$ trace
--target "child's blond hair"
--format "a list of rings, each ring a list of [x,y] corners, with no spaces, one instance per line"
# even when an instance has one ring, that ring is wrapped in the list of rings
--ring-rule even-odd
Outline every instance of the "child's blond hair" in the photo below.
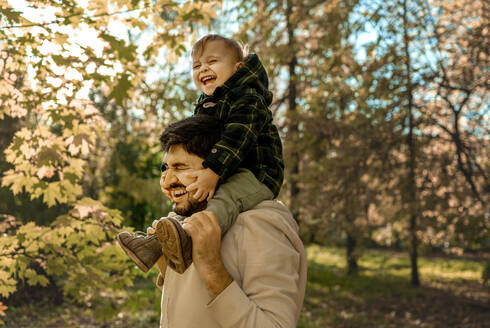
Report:
[[[246,61],[248,54],[248,46],[236,40],[219,35],[215,34],[208,34],[199,39],[194,45],[191,52],[191,57],[194,58],[202,53],[204,49],[204,47],[207,42],[219,40],[224,42],[229,49],[233,51],[236,57],[236,62],[242,62]]]

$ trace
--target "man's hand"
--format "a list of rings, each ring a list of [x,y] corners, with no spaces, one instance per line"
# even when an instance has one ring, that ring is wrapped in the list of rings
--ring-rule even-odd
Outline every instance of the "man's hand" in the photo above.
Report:
[[[221,257],[221,230],[216,216],[213,212],[207,211],[201,211],[184,220],[183,228],[188,232],[192,239],[193,244],[192,255],[194,265],[198,273],[205,283],[212,300],[219,295],[228,285],[232,283],[233,279],[224,266]]]
[[[165,218],[166,217],[161,217],[161,218],[152,222],[152,226],[147,228],[147,234],[151,234],[149,235],[155,234],[156,230],[156,227],[159,221]],[[175,212],[169,212],[167,216],[168,217],[173,217],[177,215]]]
[[[208,168],[203,169],[194,171],[186,174],[188,178],[194,178],[197,180],[186,188],[187,192],[192,192],[195,190],[193,197],[197,200],[201,202],[205,200],[209,201],[214,195],[215,190],[219,179],[219,176],[212,170]]]

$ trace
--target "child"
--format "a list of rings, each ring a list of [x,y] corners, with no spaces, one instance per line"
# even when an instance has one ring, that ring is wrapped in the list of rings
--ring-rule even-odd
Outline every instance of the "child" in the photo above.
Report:
[[[223,235],[234,222],[238,213],[252,208],[261,201],[277,197],[283,181],[283,170],[282,147],[277,128],[272,124],[272,114],[268,108],[272,100],[272,94],[268,89],[268,78],[265,70],[256,54],[246,55],[245,50],[237,41],[217,35],[206,35],[194,45],[191,53],[193,64],[193,79],[196,86],[203,93],[199,98],[194,114],[205,114],[217,117],[223,124],[222,138],[213,148],[203,163],[203,169],[193,175],[195,182],[187,186],[187,192],[194,192],[194,198],[199,201],[208,201],[206,209],[216,213]],[[156,234],[161,244],[161,248],[169,266],[179,273],[183,273],[191,263],[192,245],[190,237],[181,226],[182,218],[168,217],[158,221],[156,225]],[[118,236],[118,240],[124,250],[145,273],[162,254],[158,248],[155,235],[143,236],[123,232]],[[241,174],[237,174],[239,167],[241,172],[251,171],[256,178],[242,181]],[[165,178],[164,166],[162,166],[162,182]],[[214,195],[214,191],[219,182],[221,184]]]

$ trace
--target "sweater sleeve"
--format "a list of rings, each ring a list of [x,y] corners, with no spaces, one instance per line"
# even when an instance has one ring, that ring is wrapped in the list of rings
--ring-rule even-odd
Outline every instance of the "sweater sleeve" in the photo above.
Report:
[[[203,166],[211,169],[224,180],[234,173],[251,149],[256,145],[259,134],[267,123],[272,120],[272,115],[262,98],[258,96],[249,95],[243,96],[230,109],[228,118],[224,121],[224,128],[221,140],[217,142],[203,163]]]
[[[296,326],[296,314],[300,305],[297,300],[301,293],[299,280],[300,268],[300,255],[286,236],[280,231],[270,226],[265,227],[268,223],[259,216],[247,218],[242,224],[244,225],[243,237],[240,248],[239,265],[243,274],[242,287],[235,281],[230,285],[207,306],[209,310],[222,327],[250,328],[255,327],[274,327],[291,328]]]

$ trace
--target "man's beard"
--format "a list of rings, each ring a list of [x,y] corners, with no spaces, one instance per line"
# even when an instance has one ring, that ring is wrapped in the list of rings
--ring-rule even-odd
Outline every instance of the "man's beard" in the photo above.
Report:
[[[188,217],[195,213],[196,213],[205,209],[207,205],[207,201],[204,201],[200,202],[189,195],[189,197],[188,202],[187,202],[182,206],[178,208],[177,208],[176,204],[174,204],[173,209],[174,212],[179,215]]]
[[[207,205],[207,201],[205,200],[201,202],[195,199],[192,195],[188,194],[188,199],[186,203],[180,205],[182,206],[178,207],[178,209],[175,202],[173,206],[173,211],[177,214],[179,215],[188,217],[195,213],[196,213],[205,209]],[[170,188],[185,188],[185,186],[181,184],[177,183],[170,185]]]

